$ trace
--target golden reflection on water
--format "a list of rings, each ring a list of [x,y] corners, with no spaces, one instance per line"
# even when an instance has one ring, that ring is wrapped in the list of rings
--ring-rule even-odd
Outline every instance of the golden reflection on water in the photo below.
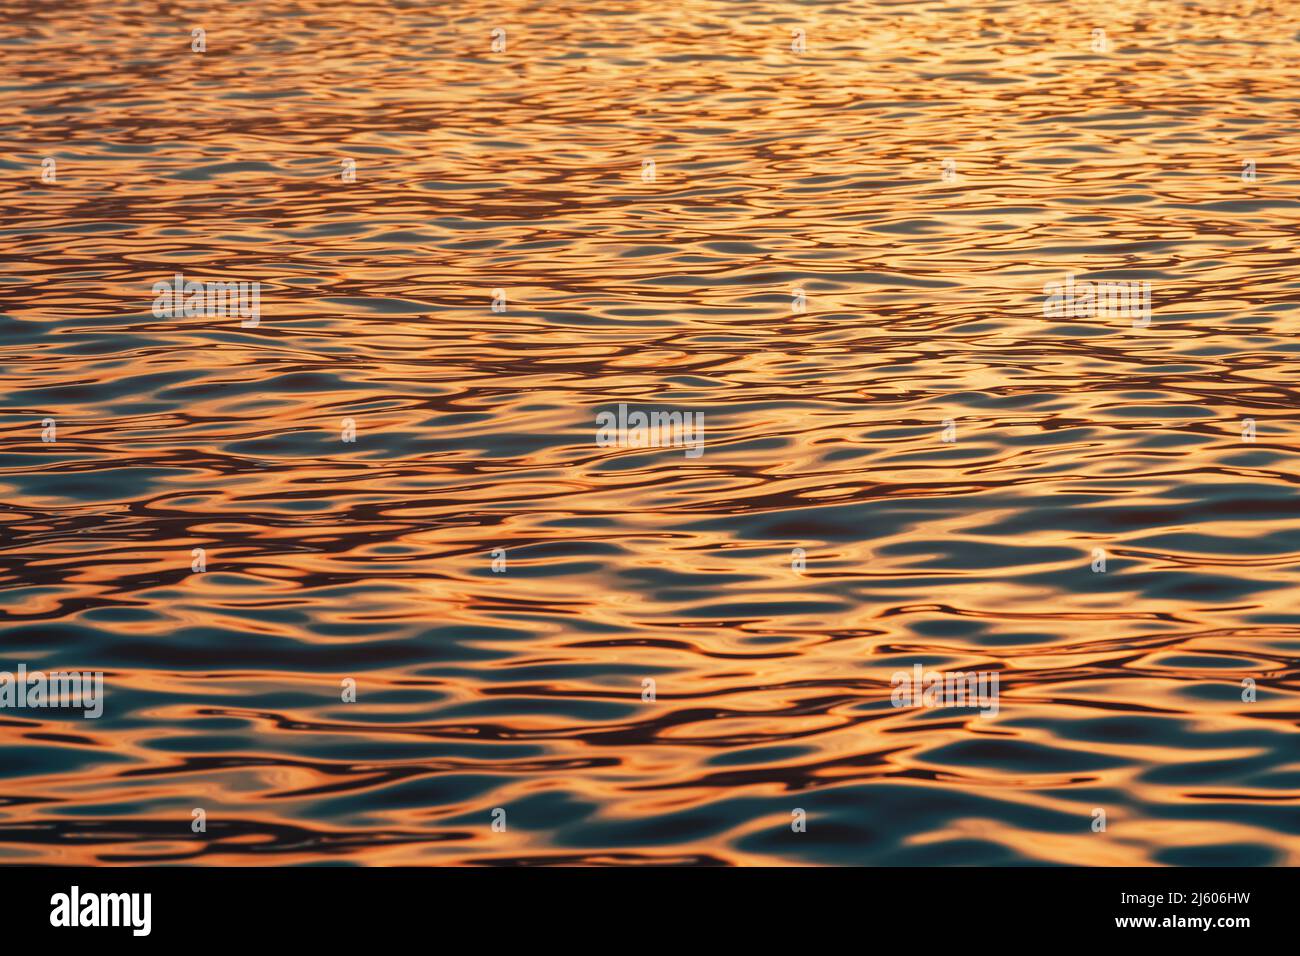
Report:
[[[19,6],[0,26],[5,82],[1,307],[0,601],[7,668],[104,670],[108,698],[99,721],[34,709],[0,713],[0,858],[7,862],[974,864],[1300,864],[1296,451],[1296,27],[1291,3],[1074,2],[963,7],[937,3],[399,4],[266,1],[181,13],[142,3]],[[704,413],[704,454],[598,446],[595,414],[620,405]],[[891,706],[891,675],[914,666],[999,673],[999,713]],[[1110,316],[1045,318],[1042,286],[1070,275],[1151,282],[1151,325]],[[261,283],[262,321],[153,315],[151,286],[174,275]]]

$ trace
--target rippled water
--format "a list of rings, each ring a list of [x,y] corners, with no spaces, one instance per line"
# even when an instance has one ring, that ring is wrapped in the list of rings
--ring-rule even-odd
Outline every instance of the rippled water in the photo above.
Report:
[[[15,2],[0,25],[1,155],[0,669],[103,670],[103,718],[30,708],[0,710],[0,858],[8,862],[409,863],[1300,864],[1300,529],[1296,233],[1300,220],[1296,5],[1264,2],[848,3],[213,3],[206,11],[99,0],[77,7]],[[1044,318],[1043,285],[1068,276],[1150,281],[1153,318]],[[891,674],[914,668],[998,672],[999,712],[891,706]],[[261,321],[154,315],[152,284],[180,272],[196,280],[261,282]],[[595,416],[620,405],[704,414],[704,451],[599,446]]]

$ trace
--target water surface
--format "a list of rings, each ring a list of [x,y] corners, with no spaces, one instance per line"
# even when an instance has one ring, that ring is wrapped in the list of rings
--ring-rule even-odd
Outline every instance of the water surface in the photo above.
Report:
[[[14,3],[0,26],[0,312],[0,668],[104,670],[108,697],[100,720],[37,709],[0,711],[0,860],[11,863],[396,864],[1300,864],[1300,516],[1297,225],[1300,36],[1291,3],[1068,2],[393,3],[262,0],[186,8],[97,0],[75,6]],[[705,414],[705,451],[597,446],[595,415],[622,404]],[[1042,286],[1067,275],[1151,283],[1153,320],[1044,317]],[[917,665],[1000,675],[1000,711],[891,706],[891,674]],[[261,320],[154,316],[152,284],[180,272],[192,279],[261,282]]]

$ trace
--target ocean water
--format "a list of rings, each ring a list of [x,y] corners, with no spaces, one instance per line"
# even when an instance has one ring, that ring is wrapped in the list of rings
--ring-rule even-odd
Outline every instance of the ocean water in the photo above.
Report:
[[[1298,6],[1287,2],[918,2],[444,3],[217,2],[198,9],[96,0],[81,5],[9,4],[0,36],[0,670],[103,672],[103,714],[0,705],[0,863],[235,864],[1300,865],[1300,356]],[[258,283],[258,315],[159,314],[154,286],[189,281]],[[997,676],[995,707],[899,705],[896,676],[921,672]],[[1138,283],[1151,307],[1102,310],[1081,299],[1049,315],[1048,283]],[[701,417],[690,441],[600,431],[623,408]]]

